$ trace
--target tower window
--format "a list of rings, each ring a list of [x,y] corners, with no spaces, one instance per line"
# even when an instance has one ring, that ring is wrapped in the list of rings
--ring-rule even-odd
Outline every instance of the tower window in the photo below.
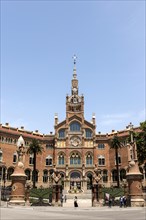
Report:
[[[64,138],[65,136],[65,129],[60,129],[59,132],[59,138]]]
[[[81,127],[79,123],[78,122],[74,122],[70,124],[70,131],[80,131]]]
[[[89,129],[85,129],[86,134],[86,138],[91,138],[92,136],[92,131]]]

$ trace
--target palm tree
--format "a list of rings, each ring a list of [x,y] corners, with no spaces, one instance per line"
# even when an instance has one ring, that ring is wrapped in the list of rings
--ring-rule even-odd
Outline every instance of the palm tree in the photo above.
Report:
[[[27,150],[27,154],[33,154],[33,173],[32,171],[33,175],[33,188],[36,188],[36,183],[35,185],[36,181],[36,158],[37,154],[41,154],[43,150],[43,147],[40,145],[38,140],[34,139],[32,139],[32,142],[30,144],[28,149]]]
[[[118,189],[120,185],[119,178],[119,162],[118,153],[118,149],[122,147],[123,145],[120,140],[118,136],[116,135],[114,135],[110,142],[111,148],[115,149],[116,164],[117,176],[117,185]]]

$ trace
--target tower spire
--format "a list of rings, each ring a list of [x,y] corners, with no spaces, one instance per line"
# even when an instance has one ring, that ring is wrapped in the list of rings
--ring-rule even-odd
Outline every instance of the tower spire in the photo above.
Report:
[[[73,73],[73,78],[75,79],[77,77],[76,70],[76,64],[77,56],[74,54],[73,58],[72,56],[74,64]]]

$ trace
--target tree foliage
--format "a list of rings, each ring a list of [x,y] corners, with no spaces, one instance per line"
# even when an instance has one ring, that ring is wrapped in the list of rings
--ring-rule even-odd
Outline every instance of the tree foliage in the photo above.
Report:
[[[35,185],[36,181],[36,158],[37,154],[41,154],[43,150],[43,147],[40,145],[38,140],[36,139],[32,139],[32,142],[30,144],[28,149],[27,150],[27,154],[33,154],[34,157],[33,160],[34,158],[33,163],[33,173],[32,171],[33,175],[33,188],[34,188],[37,186]]]
[[[142,163],[146,162],[146,121],[142,122],[141,121],[140,126],[141,132],[135,134],[136,141],[137,145],[137,153],[139,164],[144,164]]]
[[[114,135],[110,142],[110,147],[114,149],[115,151],[116,163],[117,177],[117,187],[121,186],[120,185],[119,180],[119,164],[118,153],[119,147],[120,149],[123,145],[120,139],[117,135]]]

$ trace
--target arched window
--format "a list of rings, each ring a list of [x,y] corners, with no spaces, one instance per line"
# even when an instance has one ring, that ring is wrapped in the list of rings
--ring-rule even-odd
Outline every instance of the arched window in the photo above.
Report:
[[[0,150],[0,162],[2,162],[3,157],[3,153],[1,149]]]
[[[70,158],[70,164],[72,165],[76,165],[81,164],[81,159],[78,153],[73,153]]]
[[[64,138],[65,136],[65,129],[60,129],[59,132],[59,138]]]
[[[17,161],[17,155],[16,151],[13,155],[13,163],[16,163]]]
[[[46,166],[52,166],[52,156],[48,155],[48,157],[46,157]]]
[[[58,164],[60,165],[64,165],[64,155],[61,153],[58,158]]]
[[[113,182],[117,182],[118,177],[117,172],[117,170],[113,170],[112,173],[112,178]]]
[[[34,155],[32,153],[29,158],[29,164],[32,165],[34,164]]]
[[[27,177],[27,181],[28,180],[32,179],[29,177],[31,177],[30,172],[30,171],[31,170],[27,169],[26,168],[25,173]]]
[[[103,182],[108,182],[108,171],[107,170],[103,170]]]
[[[10,167],[9,169],[8,167],[7,174],[7,180],[11,180],[11,175],[14,171],[14,168]]]
[[[77,132],[75,131],[80,131],[81,127],[81,125],[77,122],[72,122],[70,125],[70,131]]]
[[[89,129],[85,129],[86,137],[87,138],[91,138],[92,136],[92,131]]]
[[[88,153],[86,157],[86,165],[92,165],[93,162],[92,157],[90,153]]]
[[[120,172],[120,180],[123,181],[121,180],[126,179],[126,170],[125,169],[121,169]]]
[[[49,171],[45,170],[43,172],[43,182],[46,183],[48,182],[48,172]]]
[[[104,166],[105,164],[105,157],[101,155],[98,157],[98,165],[100,166]]]
[[[38,182],[38,171],[36,169],[35,175],[36,173],[35,178],[35,182]],[[34,178],[34,170],[32,173],[32,182]]]

